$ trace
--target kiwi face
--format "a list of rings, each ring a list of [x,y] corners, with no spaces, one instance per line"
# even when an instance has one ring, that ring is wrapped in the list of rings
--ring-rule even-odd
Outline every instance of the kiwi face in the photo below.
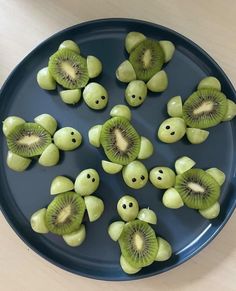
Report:
[[[87,64],[86,59],[72,51],[68,49],[61,49],[55,53],[50,57],[48,67],[51,74],[56,81],[65,88],[70,89],[76,89],[85,87],[89,79],[87,68]]]
[[[218,91],[214,89],[202,89],[193,93],[185,102],[183,108],[183,117],[188,126],[195,128],[203,128],[201,129],[212,127],[216,125],[222,121],[226,113],[227,109],[227,101],[226,97],[223,93]]]
[[[121,253],[130,265],[137,268],[147,266],[153,263],[157,254],[158,249],[158,245],[155,233],[153,229],[149,226],[147,222],[142,221],[138,220],[135,220],[130,222],[125,225],[118,241],[121,249]]]
[[[25,157],[31,157],[36,156],[42,154],[42,153],[51,142],[51,137],[49,133],[43,127],[38,124],[34,123],[25,123],[23,124],[18,126],[14,128],[8,136],[7,138],[7,142],[9,150],[14,153],[20,156]]]
[[[158,41],[150,39],[146,39],[140,43],[131,53],[129,59],[130,62],[134,68],[138,80],[148,81],[153,75],[159,71],[160,71],[163,65],[164,61],[164,53]]]
[[[46,216],[46,224],[48,228],[52,233],[60,235],[65,235],[70,233],[79,229],[84,215],[85,209],[85,204],[83,199],[80,195],[73,192],[68,192],[61,194],[57,195],[54,199],[49,205],[47,209]]]
[[[102,128],[100,140],[106,155],[110,161],[118,164],[125,165],[136,159],[139,153],[140,149],[140,137],[136,131],[127,119],[122,117],[113,117],[104,123]]]
[[[191,169],[176,177],[176,183],[175,187],[185,204],[189,207],[195,209],[205,209],[209,207],[215,203],[219,199],[220,193],[220,186],[213,177],[202,169]]]

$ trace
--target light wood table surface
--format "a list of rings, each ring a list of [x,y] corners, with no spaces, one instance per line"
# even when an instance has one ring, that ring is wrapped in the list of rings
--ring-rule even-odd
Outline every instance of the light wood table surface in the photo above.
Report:
[[[150,0],[120,0],[116,1],[108,0],[42,0],[38,1],[30,0],[0,0],[0,86],[17,63],[37,45],[52,34],[66,27],[85,21],[99,18],[120,17],[136,18],[151,21],[171,28],[188,37],[202,47],[214,58],[227,74],[235,87],[236,83],[236,1],[207,0],[168,0],[164,1]],[[236,290],[236,214],[232,216],[230,220],[214,241],[196,256],[179,267],[161,275],[139,281],[129,282],[113,282],[97,281],[74,275],[60,269],[49,263],[36,254],[25,245],[12,230],[0,212],[0,291],[38,291],[45,290],[70,291],[79,290],[86,291],[90,290],[97,291],[111,290],[116,291],[149,290],[227,290]]]

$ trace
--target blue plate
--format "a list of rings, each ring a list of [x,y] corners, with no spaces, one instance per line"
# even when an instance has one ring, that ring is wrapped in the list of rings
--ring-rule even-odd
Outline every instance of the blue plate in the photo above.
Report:
[[[80,24],[57,33],[39,45],[14,69],[1,90],[0,116],[2,120],[11,115],[20,116],[31,122],[35,116],[44,113],[52,114],[59,122],[59,126],[71,126],[76,128],[83,134],[84,142],[80,148],[72,152],[67,152],[62,155],[60,164],[51,168],[46,168],[34,163],[27,171],[22,173],[12,172],[6,165],[7,145],[1,132],[0,173],[0,202],[2,211],[9,223],[19,236],[35,251],[49,261],[62,268],[77,274],[97,279],[108,280],[130,280],[148,277],[168,270],[186,261],[198,252],[212,240],[226,223],[235,208],[236,200],[235,157],[236,121],[226,122],[210,129],[210,135],[206,142],[200,145],[190,145],[185,139],[170,145],[162,143],[156,139],[156,129],[167,116],[166,104],[171,96],[180,95],[185,99],[194,91],[199,81],[207,75],[214,75],[221,81],[223,92],[236,102],[236,94],[229,80],[225,74],[209,55],[191,41],[179,34],[162,26],[137,20],[121,19],[105,19]],[[196,161],[199,168],[217,167],[224,171],[227,177],[221,196],[221,212],[218,218],[212,221],[205,220],[195,211],[184,207],[178,210],[171,210],[164,207],[161,202],[163,191],[155,189],[149,182],[142,190],[132,190],[125,185],[120,174],[110,176],[102,171],[101,160],[105,157],[103,153],[89,145],[87,133],[91,126],[104,122],[109,116],[110,109],[116,104],[124,103],[124,92],[125,86],[115,79],[115,69],[128,56],[124,50],[124,37],[130,31],[139,31],[152,38],[160,40],[165,39],[172,41],[176,47],[175,55],[171,62],[165,66],[169,79],[168,89],[162,94],[150,94],[144,104],[139,109],[132,109],[132,122],[140,134],[149,137],[155,146],[155,154],[144,162],[149,170],[156,165],[173,167],[176,159],[184,154]],[[52,199],[49,194],[50,184],[53,178],[58,175],[66,175],[74,179],[81,170],[89,167],[97,169],[101,176],[101,184],[96,194],[105,201],[105,211],[101,219],[93,223],[86,220],[87,237],[85,243],[77,248],[69,248],[61,238],[51,234],[45,235],[36,234],[31,230],[29,222],[31,214],[40,208],[47,206]],[[55,52],[61,42],[66,39],[72,39],[78,42],[84,55],[94,55],[100,58],[103,64],[103,74],[96,80],[107,88],[110,96],[109,106],[102,112],[91,111],[82,100],[76,108],[65,105],[56,92],[43,91],[37,84],[36,75],[39,69],[47,65],[49,56]],[[156,232],[172,243],[174,256],[166,262],[156,262],[135,275],[129,276],[123,273],[119,265],[120,252],[118,245],[109,238],[107,230],[109,224],[117,219],[116,204],[119,198],[125,194],[135,195],[142,207],[150,207],[158,214],[158,223],[155,227]]]

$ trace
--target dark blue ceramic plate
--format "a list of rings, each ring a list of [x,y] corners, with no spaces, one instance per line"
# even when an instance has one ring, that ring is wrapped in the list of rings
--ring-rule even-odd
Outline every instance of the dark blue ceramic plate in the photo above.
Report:
[[[5,162],[7,151],[6,143],[1,132],[0,173],[0,200],[1,208],[7,220],[21,238],[34,250],[49,261],[62,268],[80,275],[102,280],[131,280],[155,275],[168,270],[182,263],[197,253],[213,239],[226,223],[235,208],[236,196],[235,161],[236,121],[222,123],[210,130],[210,135],[206,142],[200,145],[191,145],[184,139],[177,143],[168,145],[156,140],[156,128],[167,117],[166,104],[170,97],[177,95],[187,98],[202,78],[208,75],[214,75],[221,81],[223,92],[236,102],[236,94],[228,78],[216,63],[200,48],[191,41],[173,31],[158,25],[137,20],[119,19],[105,19],[79,24],[56,34],[45,41],[30,53],[16,68],[8,78],[1,91],[0,115],[2,120],[11,115],[20,116],[29,121],[39,114],[46,113],[52,114],[59,122],[59,126],[71,126],[76,128],[83,134],[84,140],[83,145],[77,150],[63,154],[60,164],[51,168],[46,168],[36,164],[23,173],[17,173],[8,169]],[[189,156],[197,162],[197,166],[201,168],[218,167],[225,172],[227,179],[222,189],[221,202],[222,209],[218,218],[210,222],[204,219],[195,211],[184,207],[178,210],[170,210],[162,206],[161,199],[163,191],[157,190],[149,182],[143,189],[133,190],[127,187],[119,174],[111,176],[103,172],[101,165],[104,154],[89,145],[87,134],[89,128],[95,124],[102,123],[108,118],[110,109],[116,104],[124,103],[124,86],[115,79],[115,69],[127,56],[124,50],[124,37],[130,31],[139,31],[152,38],[160,40],[165,39],[172,41],[176,47],[174,58],[165,68],[169,78],[169,88],[162,94],[150,94],[144,104],[139,109],[132,109],[133,117],[132,122],[141,135],[149,137],[155,146],[155,154],[145,162],[148,170],[157,165],[173,167],[176,159],[183,155]],[[67,175],[74,179],[81,170],[91,167],[97,169],[101,176],[101,185],[96,194],[105,201],[105,211],[101,219],[93,223],[86,221],[87,237],[85,243],[77,248],[71,248],[65,245],[61,238],[54,235],[40,235],[33,232],[30,227],[29,221],[31,214],[40,208],[47,206],[51,199],[49,192],[51,180],[58,175]],[[62,103],[57,93],[44,91],[37,86],[36,75],[39,69],[47,65],[49,56],[56,51],[60,43],[66,39],[72,39],[79,43],[83,54],[97,56],[103,61],[103,75],[96,80],[107,88],[110,95],[109,106],[102,112],[91,111],[82,101],[75,107],[70,107]],[[130,277],[121,271],[119,264],[120,251],[118,245],[108,237],[107,228],[110,222],[117,219],[116,204],[119,198],[125,194],[135,195],[142,207],[150,206],[158,215],[158,223],[155,229],[158,234],[170,241],[173,247],[173,257],[164,263],[157,262]]]

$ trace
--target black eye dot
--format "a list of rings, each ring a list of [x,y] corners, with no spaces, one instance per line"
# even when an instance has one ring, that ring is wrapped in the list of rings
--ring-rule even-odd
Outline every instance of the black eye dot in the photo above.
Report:
[[[159,173],[163,174],[163,170],[159,170]]]
[[[133,203],[131,201],[129,204],[129,207],[132,207],[133,205]]]
[[[166,127],[167,130],[171,128],[170,127],[168,124]]]
[[[124,203],[122,206],[123,209],[126,209],[126,205]]]
[[[132,178],[132,182],[136,182],[136,178]]]
[[[135,95],[132,95],[132,98],[135,98]]]
[[[74,135],[74,132],[71,132],[71,135]]]
[[[92,182],[95,182],[95,178],[94,179],[93,177]]]
[[[141,180],[145,180],[145,178],[142,174],[141,179]]]
[[[175,133],[174,131],[169,134],[173,135],[175,134]]]
[[[76,139],[74,137],[72,140],[73,143],[76,143]]]
[[[142,97],[140,95],[139,100],[142,100]]]
[[[105,96],[101,96],[101,99],[104,100],[107,98]]]
[[[89,179],[91,177],[90,174],[87,174],[87,178]]]
[[[95,100],[97,101],[94,103],[99,104],[99,100]]]
[[[157,177],[158,180],[162,180],[162,178],[161,177]]]

